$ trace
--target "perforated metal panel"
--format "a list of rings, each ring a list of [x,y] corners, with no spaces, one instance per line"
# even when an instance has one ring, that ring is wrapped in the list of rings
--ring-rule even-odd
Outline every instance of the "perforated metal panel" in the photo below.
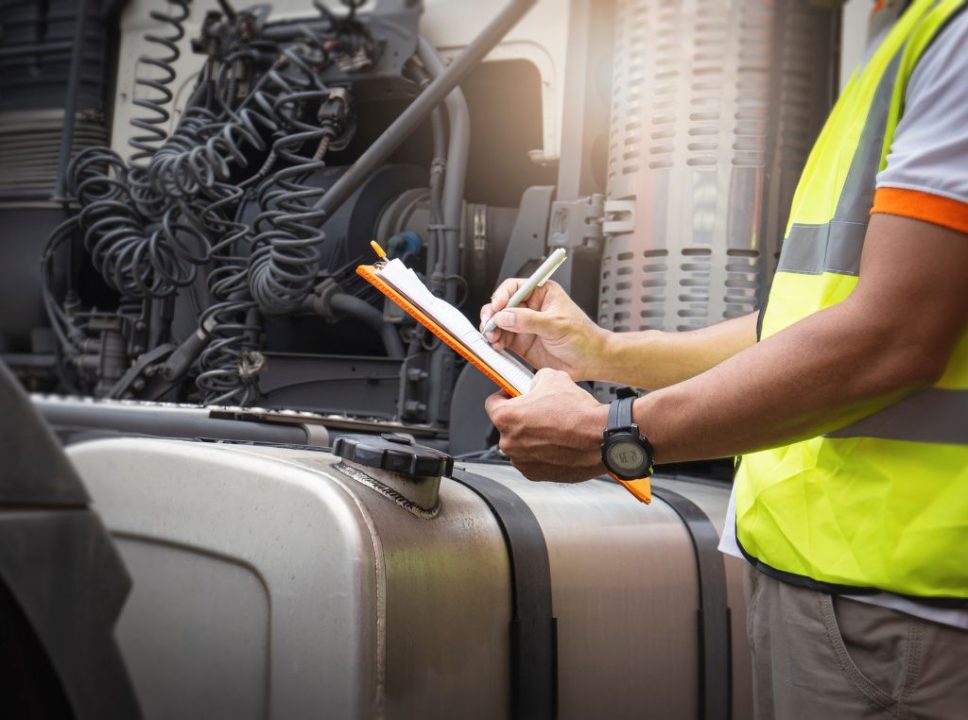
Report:
[[[635,200],[634,230],[607,238],[601,267],[599,323],[618,332],[649,328],[688,330],[754,311],[762,300],[773,271],[797,178],[830,106],[838,12],[799,0],[618,0],[616,11],[612,117],[607,187],[609,200]]]

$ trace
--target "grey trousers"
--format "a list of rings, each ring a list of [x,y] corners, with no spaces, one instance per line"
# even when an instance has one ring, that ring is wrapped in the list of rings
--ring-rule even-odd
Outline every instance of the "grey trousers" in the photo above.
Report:
[[[930,720],[968,720],[968,632],[895,611],[782,583],[748,566],[746,577],[749,641],[753,659],[754,706],[756,720],[828,720],[906,718]]]

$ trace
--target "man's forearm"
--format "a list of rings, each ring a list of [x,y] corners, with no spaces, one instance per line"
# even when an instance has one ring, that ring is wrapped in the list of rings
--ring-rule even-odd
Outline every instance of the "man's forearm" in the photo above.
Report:
[[[667,463],[736,455],[815,436],[844,424],[853,412],[878,399],[890,400],[934,381],[941,371],[887,325],[872,322],[870,310],[847,302],[809,317],[687,381],[640,398],[633,407],[636,420],[655,446],[657,462]]]
[[[594,368],[594,379],[648,389],[662,388],[691,378],[714,367],[726,359],[756,343],[756,330],[757,314],[753,313],[698,330],[686,332],[672,332],[650,331],[609,334],[601,360]]]

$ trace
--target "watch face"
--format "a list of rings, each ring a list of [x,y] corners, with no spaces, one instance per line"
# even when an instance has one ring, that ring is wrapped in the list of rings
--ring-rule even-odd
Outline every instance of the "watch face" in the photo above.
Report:
[[[607,463],[613,470],[623,474],[632,474],[638,472],[643,472],[647,469],[649,460],[644,449],[637,443],[631,440],[619,440],[610,445],[606,451]]]

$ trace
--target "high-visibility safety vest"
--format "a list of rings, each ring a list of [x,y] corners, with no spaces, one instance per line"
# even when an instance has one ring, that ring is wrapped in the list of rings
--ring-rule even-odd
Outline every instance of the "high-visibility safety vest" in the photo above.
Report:
[[[959,342],[938,384],[907,396],[826,435],[744,456],[736,475],[737,540],[746,557],[764,571],[795,583],[836,593],[881,590],[955,606],[965,606],[968,595],[968,333]],[[862,70],[855,73],[836,104],[807,161],[793,201],[790,220],[762,324],[761,337],[772,336],[805,317],[845,300],[856,286],[877,172],[883,168],[903,107],[906,87],[920,56],[951,19],[965,8],[966,0],[915,0],[899,19]]]

